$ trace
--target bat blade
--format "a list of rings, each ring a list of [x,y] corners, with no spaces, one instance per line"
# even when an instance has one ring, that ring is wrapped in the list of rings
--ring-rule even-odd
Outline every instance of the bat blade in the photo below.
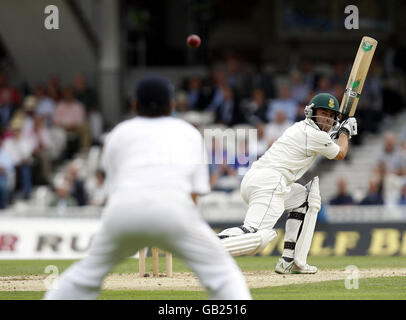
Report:
[[[377,40],[370,37],[364,36],[361,41],[361,43],[357,52],[348,81],[346,87],[342,100],[340,107],[340,112],[346,117],[353,117],[355,113],[357,106],[366,78],[370,65],[378,43]]]

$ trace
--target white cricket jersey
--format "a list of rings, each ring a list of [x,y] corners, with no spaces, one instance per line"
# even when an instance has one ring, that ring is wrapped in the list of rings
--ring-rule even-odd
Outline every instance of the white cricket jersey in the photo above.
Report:
[[[102,164],[106,172],[108,192],[111,194],[117,191],[140,190],[163,190],[180,191],[188,194],[193,193],[203,194],[210,191],[208,169],[202,136],[198,130],[185,121],[171,117],[148,118],[144,117],[135,117],[118,125],[108,134],[102,157]]]
[[[288,183],[294,182],[301,178],[306,171],[311,167],[319,154],[323,155],[329,159],[334,159],[338,154],[340,150],[339,146],[332,140],[329,134],[319,129],[317,126],[306,119],[296,123],[287,129],[282,136],[275,141],[270,148],[266,151],[264,155],[252,164],[252,168],[271,168],[276,170],[286,177]]]

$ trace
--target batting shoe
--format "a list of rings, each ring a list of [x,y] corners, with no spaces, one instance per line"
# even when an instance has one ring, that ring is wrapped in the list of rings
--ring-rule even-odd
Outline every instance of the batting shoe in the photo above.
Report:
[[[275,272],[279,274],[314,274],[318,271],[317,267],[306,264],[305,266],[301,267],[297,266],[294,262],[295,261],[288,262],[286,261],[282,258],[280,258],[275,268]]]
[[[300,267],[295,264],[294,264],[291,270],[291,273],[294,274],[313,274],[317,273],[318,269],[316,266],[313,266],[306,264],[302,267]]]
[[[279,274],[290,274],[292,273],[291,270],[294,264],[294,262],[293,261],[289,262],[286,261],[282,258],[280,258],[275,268],[275,272]]]

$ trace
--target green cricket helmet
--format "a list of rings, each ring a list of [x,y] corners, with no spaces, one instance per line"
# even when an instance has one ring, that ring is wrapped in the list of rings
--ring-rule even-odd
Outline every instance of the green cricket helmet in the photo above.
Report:
[[[338,117],[341,113],[340,112],[340,107],[337,99],[332,95],[328,93],[321,93],[314,96],[311,100],[309,104],[305,109],[305,114],[306,118],[313,122],[318,126],[317,121],[314,121],[316,117],[315,116],[315,110],[320,109],[324,109],[331,110],[335,112],[334,123],[331,129],[335,129],[338,125]]]
[[[311,106],[313,110],[320,109],[334,110],[336,117],[340,114],[340,108],[338,100],[332,95],[328,93],[321,93],[316,95],[311,99],[311,100],[309,104]]]

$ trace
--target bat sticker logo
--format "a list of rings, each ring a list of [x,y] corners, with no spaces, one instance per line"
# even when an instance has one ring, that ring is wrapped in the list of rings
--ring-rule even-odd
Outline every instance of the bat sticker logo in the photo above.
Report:
[[[350,87],[353,89],[355,89],[359,86],[360,82],[360,80],[354,82],[351,78],[350,85]]]
[[[354,82],[352,78],[350,81],[350,87],[346,89],[346,92],[349,97],[355,98],[359,98],[360,96],[355,89],[357,89],[360,84],[361,79]]]
[[[365,41],[364,41],[362,45],[362,49],[366,52],[370,51],[372,49],[373,45],[374,44],[369,44],[369,42]]]

